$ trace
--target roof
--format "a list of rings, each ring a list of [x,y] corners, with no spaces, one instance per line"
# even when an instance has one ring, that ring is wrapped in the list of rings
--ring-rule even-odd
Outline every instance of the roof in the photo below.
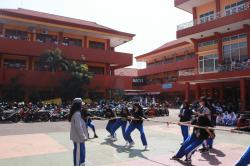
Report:
[[[154,50],[145,54],[141,55],[135,57],[137,60],[142,59],[144,58],[160,52],[172,49],[176,47],[179,47],[185,45],[190,44],[189,42],[177,40],[173,40],[175,41],[168,42],[166,43]]]
[[[115,75],[122,76],[129,76],[134,77],[138,76],[138,69],[132,68],[119,68],[121,69],[116,69],[115,71]]]
[[[73,18],[56,15],[47,13],[30,10],[21,8],[17,8],[19,9],[0,9],[0,15],[4,15],[17,17],[20,18],[27,19],[44,22],[56,24],[69,26],[86,29],[94,30],[108,33],[120,35],[130,37],[136,36],[133,34],[127,33],[115,30],[105,26],[100,25],[95,22],[87,21]]]

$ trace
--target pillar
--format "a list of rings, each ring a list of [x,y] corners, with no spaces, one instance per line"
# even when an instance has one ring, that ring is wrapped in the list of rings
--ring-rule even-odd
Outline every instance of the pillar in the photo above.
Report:
[[[4,32],[4,24],[0,24],[0,36],[4,37],[3,30]]]
[[[108,64],[106,64],[106,75],[110,76],[111,72],[110,74],[111,69],[110,71],[110,65]]]
[[[195,7],[192,8],[193,18],[193,22],[195,26],[197,23],[197,8]]]
[[[59,32],[58,37],[58,44],[62,44],[64,39],[63,32]]]
[[[240,81],[240,104],[241,102],[240,108],[241,113],[242,111],[246,111],[246,80],[243,78],[241,78]]]
[[[106,42],[106,50],[110,50],[110,39],[107,39]]]
[[[200,96],[200,89],[199,84],[195,84],[195,99],[198,100],[199,100]]]
[[[221,10],[221,5],[220,0],[215,0],[216,8],[216,13],[220,12]]]
[[[87,44],[88,40],[87,42],[87,36],[84,36],[83,46],[84,44],[83,48],[87,48],[88,46],[88,42]]]
[[[190,91],[190,84],[191,83],[187,82],[185,84],[185,100],[189,101]]]
[[[246,30],[247,36],[247,40],[248,54],[248,58],[250,58],[250,25],[246,24],[243,25],[245,30]]]
[[[196,58],[197,65],[196,63],[197,74],[198,72],[199,74],[199,63],[198,50],[198,43],[196,39],[191,38],[191,40],[194,46],[194,51]]]
[[[213,34],[216,36],[218,43],[218,60],[219,64],[222,64],[223,62],[223,53],[222,46],[223,48],[222,43],[222,35],[220,33],[216,32]]]
[[[28,70],[31,71],[33,70],[33,64],[32,57],[29,57],[28,60]]]

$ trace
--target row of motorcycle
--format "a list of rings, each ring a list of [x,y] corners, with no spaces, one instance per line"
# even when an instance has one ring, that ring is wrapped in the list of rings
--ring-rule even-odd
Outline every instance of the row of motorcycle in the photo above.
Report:
[[[58,109],[52,108],[47,107],[49,108],[41,107],[43,108],[33,107],[32,108],[26,107],[8,107],[0,106],[0,121],[12,122],[16,123],[22,120],[24,122],[36,122],[40,121],[43,122],[52,121],[67,120],[68,118],[69,112],[69,108],[62,108]]]

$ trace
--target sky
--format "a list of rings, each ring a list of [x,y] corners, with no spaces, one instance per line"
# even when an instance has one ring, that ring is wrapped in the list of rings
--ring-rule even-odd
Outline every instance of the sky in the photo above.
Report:
[[[165,43],[176,39],[176,30],[178,25],[192,20],[192,15],[186,12],[174,7],[174,0],[38,0],[0,0],[0,8],[22,8],[34,10],[58,15],[81,19],[96,22],[102,25],[121,31],[136,34],[133,40],[116,48],[116,51],[122,52],[131,53],[135,56],[141,55],[159,47]],[[141,63],[136,63],[134,59],[132,68],[142,68],[146,66]]]

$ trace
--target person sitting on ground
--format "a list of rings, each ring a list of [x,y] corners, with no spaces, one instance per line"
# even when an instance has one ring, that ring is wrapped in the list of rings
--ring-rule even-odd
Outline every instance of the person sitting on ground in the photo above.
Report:
[[[224,125],[224,114],[222,113],[220,113],[218,117],[217,115],[216,124],[222,126]]]

